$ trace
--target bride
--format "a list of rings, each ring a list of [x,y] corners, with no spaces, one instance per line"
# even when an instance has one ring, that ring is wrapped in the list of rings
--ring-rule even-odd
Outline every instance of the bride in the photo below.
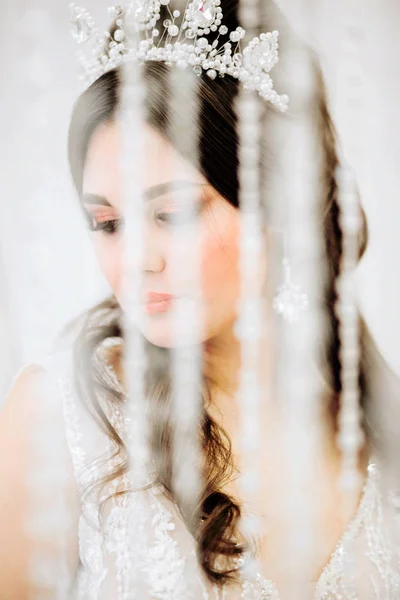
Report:
[[[284,420],[278,405],[267,393],[262,395],[260,456],[264,468],[257,498],[247,496],[236,482],[243,462],[240,441],[241,422],[237,393],[241,364],[240,343],[234,331],[240,294],[239,242],[240,222],[238,156],[239,139],[234,104],[241,82],[232,75],[195,77],[200,107],[199,125],[200,163],[194,166],[177,148],[171,124],[178,119],[167,111],[170,98],[168,76],[175,67],[158,57],[144,63],[145,105],[143,129],[146,248],[141,266],[146,315],[139,325],[148,360],[144,378],[150,425],[150,454],[153,465],[140,491],[129,490],[126,407],[129,403],[124,360],[122,236],[124,213],[120,156],[123,134],[118,111],[123,76],[121,63],[92,75],[92,83],[75,104],[69,130],[69,158],[72,177],[101,268],[113,294],[74,323],[73,339],[16,376],[0,416],[0,529],[1,533],[0,600],[63,598],[126,600],[130,598],[190,599],[260,599],[311,598],[317,600],[400,599],[400,570],[394,502],[389,502],[382,484],[377,439],[369,418],[376,396],[372,386],[373,365],[385,368],[361,318],[360,396],[364,412],[365,442],[358,455],[357,507],[343,508],[339,486],[340,454],[335,443],[340,391],[340,354],[339,323],[334,307],[343,249],[338,194],[336,141],[320,72],[313,62],[312,126],[317,135],[323,193],[318,201],[327,273],[323,297],[328,327],[319,368],[324,384],[320,412],[322,435],[316,454],[312,488],[304,494],[318,508],[313,516],[315,545],[304,571],[293,581],[293,564],[284,542],[288,516],[283,509],[290,488],[284,463]],[[173,491],[171,441],[172,430],[170,352],[174,344],[170,306],[178,306],[186,292],[184,279],[173,289],[171,276],[172,240],[185,240],[191,215],[182,200],[192,189],[198,190],[195,217],[199,224],[202,303],[199,318],[202,324],[203,396],[199,426],[203,487],[200,506],[182,506]],[[285,125],[286,97],[268,93],[263,99],[263,131]],[[34,505],[27,489],[33,475],[30,466],[38,438],[43,468],[54,476]],[[268,390],[275,367],[273,326],[260,337],[261,356],[269,358],[260,368],[261,390]],[[267,221],[261,224],[267,240],[258,267],[260,294],[270,299],[271,284],[267,249],[273,237]],[[266,188],[278,155],[278,141],[271,138],[262,157]],[[256,540],[243,538],[239,529],[241,515],[256,514],[260,525]],[[232,32],[238,25],[236,0],[222,1],[222,23]],[[275,28],[272,7],[263,4],[258,35]],[[27,531],[25,525],[37,509],[51,524]],[[187,110],[188,100],[183,89],[177,89],[179,112]],[[365,220],[359,239],[359,258],[368,244]],[[69,519],[51,519],[53,508],[62,504]],[[272,305],[265,300],[263,318],[272,324]],[[244,568],[253,555],[257,558],[258,572]],[[32,569],[32,557],[42,560],[43,571]],[[59,499],[54,481],[61,476],[63,493]],[[52,455],[61,461],[51,467]]]

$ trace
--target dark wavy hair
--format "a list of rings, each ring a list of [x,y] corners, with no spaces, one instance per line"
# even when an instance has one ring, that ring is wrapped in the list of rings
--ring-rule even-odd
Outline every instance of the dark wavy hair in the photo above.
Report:
[[[235,571],[229,561],[244,550],[235,541],[236,528],[241,511],[237,501],[222,491],[222,486],[232,475],[234,468],[229,437],[210,415],[207,408],[210,397],[210,383],[204,374],[203,413],[198,427],[204,458],[204,485],[199,506],[193,506],[191,514],[201,516],[197,520],[185,513],[185,522],[196,540],[199,563],[210,580],[222,583],[233,577]],[[342,233],[339,220],[338,187],[336,175],[339,162],[334,128],[328,109],[323,77],[314,56],[302,45],[303,51],[308,53],[313,82],[308,108],[312,114],[311,125],[317,138],[321,167],[322,191],[319,198],[327,272],[324,294],[327,329],[322,359],[323,376],[329,387],[332,418],[337,416],[341,384],[340,342],[335,304],[337,298],[335,284],[340,273],[342,250]],[[212,80],[206,76],[196,78],[199,103],[199,168],[211,185],[233,206],[239,208],[238,191],[238,142],[237,119],[234,106],[238,91],[238,82],[229,77]],[[123,337],[120,306],[113,295],[86,313],[75,343],[76,374],[79,388],[88,399],[98,421],[114,444],[115,454],[119,459],[118,466],[99,483],[103,485],[125,473],[128,469],[127,450],[124,441],[111,423],[99,399],[99,394],[106,389],[116,406],[121,403],[121,395],[107,381],[99,368],[90,359],[108,337]],[[171,437],[173,432],[170,409],[171,399],[170,352],[144,340],[148,361],[145,379],[151,426],[151,452],[157,466],[158,481],[179,507],[179,499],[173,497]],[[114,69],[98,79],[80,97],[74,107],[69,134],[69,159],[72,176],[77,192],[81,193],[83,173],[87,149],[93,133],[100,124],[113,122],[118,111],[121,76],[119,69]],[[174,145],[173,124],[175,120],[170,104],[169,79],[171,66],[156,62],[146,62],[142,70],[146,86],[145,103],[145,117],[147,122]],[[367,327],[360,315],[361,355],[359,381],[364,414],[368,414],[368,360],[366,350],[372,343]],[[265,2],[260,21],[260,32],[277,28],[276,8]],[[237,0],[224,0],[223,5],[226,23],[230,29],[237,26]],[[274,139],[268,139],[264,152],[264,178],[274,167]],[[278,115],[272,107],[266,106],[262,116],[264,132],[273,120],[283,123],[289,116]],[[367,243],[367,228],[364,217],[359,242],[359,258],[363,256]],[[281,49],[291,40],[292,33],[279,23]],[[186,105],[185,90],[178,90],[180,111]],[[223,559],[227,569],[217,569],[218,559]],[[81,365],[91,364],[89,371]]]

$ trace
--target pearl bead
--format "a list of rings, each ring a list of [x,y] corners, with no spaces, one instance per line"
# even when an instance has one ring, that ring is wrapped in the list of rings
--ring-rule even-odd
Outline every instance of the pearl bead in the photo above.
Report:
[[[130,60],[138,59],[142,62],[153,60],[175,64],[181,69],[189,65],[199,67],[200,73],[205,70],[211,79],[215,79],[218,73],[221,77],[228,75],[241,81],[246,91],[257,90],[261,96],[272,103],[278,109],[283,111],[287,109],[288,101],[287,95],[280,96],[273,88],[273,83],[268,73],[278,60],[278,31],[261,33],[259,37],[255,36],[241,53],[236,46],[245,35],[245,31],[241,26],[230,32],[226,25],[222,25],[223,15],[220,0],[209,1],[211,6],[199,21],[196,13],[197,8],[191,8],[192,14],[184,14],[180,26],[170,19],[165,19],[162,24],[169,36],[173,38],[179,35],[181,30],[187,40],[200,36],[194,44],[169,43],[157,48],[155,39],[160,35],[160,30],[156,28],[161,12],[160,6],[169,6],[170,0],[156,0],[151,3],[151,11],[146,21],[137,20],[135,25],[136,33],[146,32],[146,39],[138,40],[138,49],[128,48],[124,42],[126,36],[124,16],[125,10],[120,6],[110,7],[109,12],[111,18],[116,19],[117,28],[112,37],[108,32],[104,34],[108,42],[106,56],[102,47],[92,47],[93,61],[88,60],[84,66],[87,78],[93,81],[107,71]],[[96,31],[94,21],[87,11],[79,10],[75,7],[73,11],[73,23],[77,32],[75,38],[88,38]],[[359,217],[348,212],[343,218],[342,231],[356,231]],[[182,11],[176,9],[169,13],[174,20],[182,16]],[[206,36],[211,32],[218,32],[218,36],[210,43]],[[230,41],[224,44],[219,42],[219,35],[228,35]],[[248,23],[254,14],[249,8]]]
[[[176,25],[172,25],[168,28],[168,32],[171,36],[175,37],[179,33],[179,29]]]

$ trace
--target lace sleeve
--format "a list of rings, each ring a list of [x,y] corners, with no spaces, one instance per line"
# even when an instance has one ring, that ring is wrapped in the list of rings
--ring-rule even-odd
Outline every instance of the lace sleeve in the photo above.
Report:
[[[65,434],[81,506],[78,527],[80,567],[77,579],[74,600],[151,600],[203,600],[210,598],[207,586],[198,568],[193,540],[174,506],[165,496],[161,486],[156,485],[150,472],[147,488],[127,493],[119,493],[131,487],[130,472],[107,480],[111,469],[119,463],[112,441],[97,424],[77,392],[73,372],[72,351],[53,356],[43,364],[52,375],[61,401]],[[110,423],[124,438],[124,422],[118,409],[112,401],[104,404]],[[115,374],[110,366],[106,371],[112,384],[117,385]],[[93,493],[85,493],[97,481],[106,481]],[[104,510],[100,510],[100,502],[108,497]],[[215,592],[212,597],[220,598]]]

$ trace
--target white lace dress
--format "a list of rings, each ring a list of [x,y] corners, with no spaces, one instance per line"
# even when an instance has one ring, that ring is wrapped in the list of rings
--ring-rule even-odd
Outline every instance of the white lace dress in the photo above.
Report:
[[[79,524],[79,547],[81,564],[76,580],[74,600],[129,600],[133,599],[188,600],[284,600],[274,583],[259,574],[251,578],[243,575],[240,583],[230,584],[223,588],[211,585],[205,578],[197,562],[194,541],[172,503],[165,496],[159,487],[154,486],[145,491],[117,496],[109,504],[102,525],[99,520],[95,502],[88,500],[83,504]],[[371,462],[359,508],[309,596],[313,600],[400,600],[400,564],[397,550],[399,522],[395,500],[388,502],[381,491],[379,465]],[[100,456],[111,456],[111,449],[108,438],[95,423],[81,403],[75,389],[73,375],[72,352],[68,349],[57,351],[39,362],[57,382],[64,414],[67,439],[77,483],[80,491],[91,481],[106,473],[104,463],[86,470]],[[116,428],[122,428],[121,416],[114,411],[111,417]],[[108,368],[108,375],[117,383],[115,373]],[[354,568],[346,568],[350,557]]]

